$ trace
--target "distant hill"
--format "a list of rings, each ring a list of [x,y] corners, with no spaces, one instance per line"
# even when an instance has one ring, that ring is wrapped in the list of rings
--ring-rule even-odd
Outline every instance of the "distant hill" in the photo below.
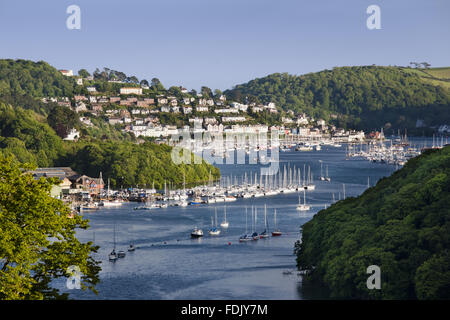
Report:
[[[325,284],[333,298],[372,299],[450,299],[450,145],[440,150],[430,150],[408,161],[406,165],[389,177],[380,180],[375,187],[369,188],[361,196],[337,202],[327,209],[320,211],[308,222],[302,226],[302,242],[296,244],[297,262],[299,268],[313,271],[304,282],[312,281]],[[381,271],[381,290],[367,290],[366,281],[369,276],[366,272],[369,265],[378,265]]]
[[[357,66],[355,67],[339,67],[329,70],[297,76],[284,73],[277,73],[252,80],[247,83],[238,85],[232,89],[224,92],[228,98],[242,102],[259,102],[263,103],[274,102],[284,110],[292,110],[298,112],[303,112],[332,121],[340,126],[368,130],[384,128],[386,133],[396,133],[397,129],[407,129],[418,134],[431,132],[430,127],[450,123],[450,68],[418,69],[399,67]],[[423,120],[425,127],[416,128],[417,119]]]
[[[44,61],[35,62],[27,60],[0,59],[0,96],[8,95],[23,96],[40,97],[73,96],[76,85],[74,78],[64,76],[56,69]]]

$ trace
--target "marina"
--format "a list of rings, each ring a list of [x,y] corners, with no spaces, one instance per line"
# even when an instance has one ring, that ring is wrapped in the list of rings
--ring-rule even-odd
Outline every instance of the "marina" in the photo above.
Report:
[[[236,196],[234,201],[207,203],[206,196],[211,196],[208,186],[186,189],[187,201],[198,197],[202,200],[200,204],[161,207],[154,210],[134,210],[137,202],[127,201],[116,207],[104,207],[94,211],[86,211],[82,214],[90,220],[91,229],[77,231],[77,237],[83,241],[92,241],[95,232],[94,242],[101,247],[93,258],[102,261],[98,296],[80,290],[71,293],[76,299],[193,299],[246,299],[250,295],[256,299],[309,299],[318,295],[314,288],[302,288],[301,275],[295,269],[294,242],[300,239],[300,226],[311,219],[317,212],[344,198],[356,196],[385,176],[389,175],[397,169],[395,165],[377,163],[360,159],[347,160],[347,147],[323,146],[320,151],[298,152],[282,152],[279,159],[280,169],[276,178],[266,179],[260,177],[261,164],[221,165],[222,179],[214,184],[217,191],[223,192],[226,198],[228,191]],[[301,177],[301,187],[308,176],[310,171],[315,190],[302,189],[291,192],[281,192],[271,195],[258,193],[259,187],[268,193],[291,184],[298,186],[298,178]],[[321,162],[324,169],[327,165],[331,181],[322,181],[319,177]],[[215,226],[221,230],[220,235],[211,235],[207,232],[211,227],[211,216]],[[239,191],[252,190],[260,196],[238,197]],[[310,207],[308,211],[298,211],[299,197]],[[109,261],[108,255],[114,247],[117,259]],[[124,258],[117,258],[119,251],[128,251]],[[55,281],[55,285],[64,290],[64,283]],[[224,228],[220,223],[226,220],[229,228]],[[182,201],[177,198],[161,202]],[[418,145],[423,145],[423,141],[414,141]],[[247,181],[247,186],[242,187],[242,181]],[[133,244],[134,251],[126,250]]]

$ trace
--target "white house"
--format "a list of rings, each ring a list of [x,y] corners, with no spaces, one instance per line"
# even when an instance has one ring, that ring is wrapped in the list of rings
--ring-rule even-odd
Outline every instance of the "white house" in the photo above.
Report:
[[[131,94],[141,95],[142,93],[142,88],[132,87],[123,87],[121,88],[120,89],[120,94],[124,95]]]
[[[74,128],[73,128],[63,140],[69,141],[73,141],[78,139],[80,135],[78,131]]]
[[[80,101],[81,102],[77,102],[75,107],[74,110],[74,111],[78,113],[79,112],[87,111],[87,107],[86,107],[85,103],[84,103]]]
[[[237,116],[239,117],[222,117],[222,122],[245,122],[246,120],[246,118],[241,116],[242,117]]]
[[[225,108],[221,109],[215,109],[214,112],[218,114],[223,113],[221,114],[232,113],[239,113],[239,110],[234,108]]]
[[[196,111],[199,112],[208,112],[209,110],[210,109],[206,106],[196,106]]]
[[[65,76],[73,76],[73,70],[58,70]]]

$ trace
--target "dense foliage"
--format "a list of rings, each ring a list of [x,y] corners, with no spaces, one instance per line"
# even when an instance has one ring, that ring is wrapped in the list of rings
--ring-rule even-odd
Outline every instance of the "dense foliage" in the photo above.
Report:
[[[4,59],[0,61],[0,96],[7,95],[19,96],[42,97],[72,96],[76,86],[74,79],[64,76],[56,69],[44,61],[35,62],[27,60],[20,60]]]
[[[80,129],[81,125],[80,122],[79,117],[76,112],[75,112],[69,108],[62,106],[55,106],[50,112],[49,116],[47,118],[48,123],[55,131],[61,138],[65,138],[72,128]]]
[[[38,121],[39,116],[32,111],[0,103],[0,153],[7,155],[14,155],[19,161],[24,162],[31,163],[40,167],[45,167],[54,165],[63,152],[63,142],[52,129],[50,126],[43,121]]]
[[[52,280],[63,277],[69,277],[67,270],[69,266],[77,266],[81,273],[81,288],[93,290],[98,282],[99,263],[92,258],[90,254],[97,251],[98,247],[93,246],[92,242],[82,243],[76,238],[75,233],[77,228],[87,229],[89,221],[78,215],[69,217],[70,209],[63,202],[50,196],[50,191],[53,184],[59,183],[56,178],[36,180],[31,174],[24,174],[22,169],[32,169],[26,165],[20,165],[11,158],[6,158],[0,155],[0,300],[11,299],[44,299],[67,298],[67,294],[62,294],[51,286]]]
[[[0,103],[0,154],[13,156],[21,162],[31,163],[40,167],[59,166],[69,166],[81,173],[97,178],[102,171],[104,177],[111,178],[112,187],[129,186],[147,186],[151,187],[154,183],[155,187],[161,188],[165,182],[179,185],[183,184],[183,173],[187,183],[207,182],[210,176],[214,179],[219,177],[219,170],[203,161],[201,164],[184,164],[176,165],[171,158],[172,148],[166,145],[159,145],[149,142],[138,144],[130,139],[114,140],[103,140],[91,138],[76,142],[64,142],[44,120],[39,121],[39,116],[30,110],[25,110]],[[59,117],[70,123],[66,126],[70,128],[75,120],[69,115],[62,111]],[[55,120],[55,124],[60,123],[51,117],[49,118]],[[64,106],[58,108],[64,111]]]
[[[361,196],[340,201],[315,215],[313,219],[302,226],[302,242],[296,243],[297,262],[299,269],[312,270],[307,279],[313,282],[317,281],[329,288],[331,296],[336,298],[387,299],[450,299],[450,147],[446,147],[441,150],[430,150],[411,160],[403,168],[387,178],[381,179],[376,186],[365,191]],[[381,290],[368,290],[366,286],[367,275],[366,268],[371,265],[378,265],[381,269]]]
[[[224,91],[229,99],[237,100],[242,102],[253,101],[264,103],[273,102],[285,110],[292,110],[298,112],[305,112],[313,116],[336,121],[341,127],[349,126],[356,129],[372,129],[379,128],[389,123],[387,129],[415,128],[416,120],[428,118],[428,126],[444,123],[442,121],[450,121],[450,91],[440,86],[435,86],[421,78],[418,74],[411,72],[407,68],[393,67],[363,66],[361,67],[341,67],[330,70],[298,76],[281,73],[277,73],[236,86],[231,90]],[[433,112],[428,108],[434,106]],[[411,109],[415,113],[410,115]]]
[[[111,186],[116,187],[126,186],[151,187],[162,189],[165,183],[174,185],[181,186],[185,176],[185,182],[189,184],[208,181],[211,173],[211,179],[217,179],[220,174],[219,170],[203,161],[197,160],[201,164],[195,164],[194,155],[191,153],[191,164],[182,164],[176,165],[171,159],[172,147],[165,145],[159,145],[149,142],[138,144],[132,142],[124,141],[119,142],[115,141],[99,142],[93,142],[84,143],[80,142],[71,144],[72,150],[68,151],[66,158],[61,160],[63,165],[71,166],[74,170],[95,177],[97,177],[101,171],[104,178],[110,178]]]

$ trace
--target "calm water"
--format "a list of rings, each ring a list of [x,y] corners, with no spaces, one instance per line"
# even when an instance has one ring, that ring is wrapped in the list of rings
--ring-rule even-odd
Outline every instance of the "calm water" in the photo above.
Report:
[[[311,166],[316,186],[316,190],[307,192],[306,200],[312,207],[308,214],[296,212],[298,193],[273,196],[265,198],[240,199],[227,205],[227,219],[231,226],[219,236],[211,237],[206,234],[216,207],[220,224],[223,218],[224,204],[172,207],[150,211],[134,211],[135,202],[118,208],[104,209],[84,215],[90,219],[91,228],[77,232],[81,241],[94,241],[101,247],[95,258],[102,261],[101,282],[97,287],[99,295],[79,290],[70,290],[71,297],[77,299],[308,299],[301,289],[301,278],[294,273],[286,276],[283,271],[295,269],[294,243],[301,237],[300,226],[311,219],[313,215],[331,203],[333,192],[338,201],[340,191],[342,197],[344,183],[347,197],[360,195],[367,188],[368,176],[372,186],[382,177],[390,175],[396,168],[392,166],[360,160],[345,160],[345,145],[340,148],[324,146],[321,151],[309,152],[280,152],[280,166],[295,166],[303,171],[303,165]],[[248,207],[248,226],[251,231],[251,219],[250,210],[252,205],[258,207],[257,232],[264,230],[264,207],[266,203],[269,227],[273,226],[273,212],[276,207],[278,227],[284,232],[283,236],[244,243],[239,243],[238,238],[245,230],[245,208]],[[114,262],[108,262],[108,253],[113,249],[113,231],[115,223],[117,227],[116,240],[118,250],[126,250],[131,240],[139,249]],[[222,175],[242,175],[246,172],[259,172],[259,165],[219,165]],[[202,227],[205,234],[204,239],[190,239],[190,233],[194,226]],[[320,168],[321,159],[324,173],[327,164],[331,182],[319,182]],[[59,281],[54,285],[63,289],[65,282]]]

